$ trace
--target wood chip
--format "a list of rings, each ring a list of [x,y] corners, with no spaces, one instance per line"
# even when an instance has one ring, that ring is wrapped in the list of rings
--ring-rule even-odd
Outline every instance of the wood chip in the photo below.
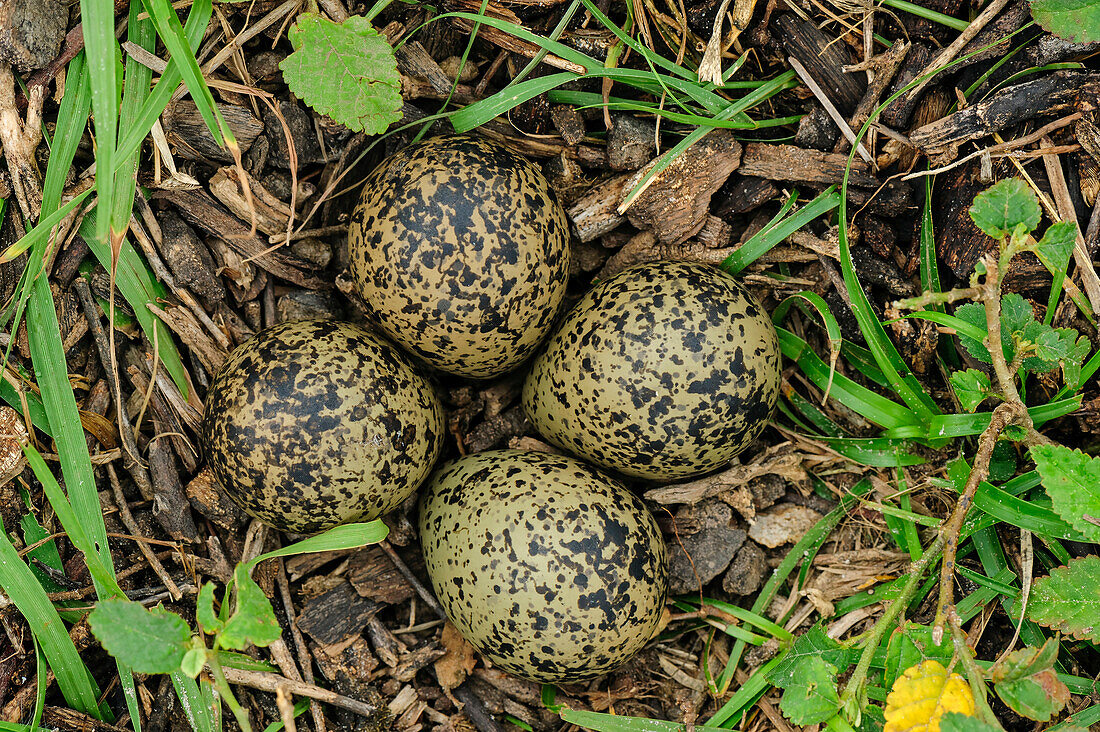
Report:
[[[380,605],[359,595],[348,582],[342,583],[305,603],[297,620],[297,625],[301,631],[325,646],[338,646],[360,635],[366,627],[368,620],[380,610]]]
[[[678,156],[667,168],[653,178],[647,188],[636,196],[624,213],[634,226],[653,231],[661,242],[667,244],[680,244],[697,233],[706,223],[711,198],[741,162],[742,148],[729,130],[719,129],[712,132]],[[639,170],[624,185],[624,193],[628,194],[657,163],[658,158]],[[625,197],[619,206],[620,212],[624,210]]]
[[[849,156],[801,148],[790,145],[777,145],[762,143],[747,143],[743,152],[739,171],[740,175],[753,176],[773,180],[818,183],[828,185],[842,182]],[[849,184],[864,188],[878,188],[879,182],[868,172],[868,167],[860,161],[854,161],[849,176]]]
[[[359,595],[379,603],[399,604],[409,599],[415,594],[414,590],[385,553],[378,546],[372,546],[357,551],[351,556],[347,571],[347,579]]]

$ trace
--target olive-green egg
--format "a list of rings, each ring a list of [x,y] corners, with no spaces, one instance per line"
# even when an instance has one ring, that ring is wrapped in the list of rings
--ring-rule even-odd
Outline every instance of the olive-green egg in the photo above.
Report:
[[[437,138],[405,148],[381,164],[366,180],[349,228],[350,277],[357,291],[381,327],[393,340],[440,371],[483,380],[509,371],[529,357],[548,332],[565,293],[568,276],[569,223],[538,166],[500,146],[480,138],[459,136]]]
[[[232,352],[214,379],[207,396],[201,433],[208,462],[227,494],[249,514],[280,530],[311,534],[349,521],[374,519],[408,499],[432,469],[441,449],[444,428],[442,407],[431,385],[396,348],[360,326],[329,320],[291,321],[266,329]]]
[[[428,574],[436,595],[457,629],[482,655],[507,672],[540,683],[568,683],[604,674],[626,661],[651,639],[659,624],[668,588],[666,547],[655,520],[640,499],[616,481],[573,458],[533,451],[495,450],[466,456],[441,467],[429,480],[420,499],[419,529]]]
[[[722,466],[751,443],[765,427],[776,404],[780,382],[780,355],[776,332],[766,312],[737,279],[715,268],[695,263],[653,262],[629,268],[595,286],[568,314],[535,361],[523,387],[523,406],[536,429],[551,443],[594,464],[623,475],[655,481],[669,481],[701,474]]]

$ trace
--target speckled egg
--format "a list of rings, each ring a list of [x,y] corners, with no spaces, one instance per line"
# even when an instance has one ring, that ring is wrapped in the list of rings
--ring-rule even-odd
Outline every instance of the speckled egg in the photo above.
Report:
[[[629,268],[597,285],[572,309],[535,361],[523,389],[523,404],[534,426],[550,442],[593,463],[623,475],[655,481],[669,481],[701,474],[726,464],[762,432],[776,404],[780,381],[780,352],[774,326],[754,297],[731,276],[711,266],[678,262],[652,262]]]
[[[566,218],[539,167],[502,147],[480,138],[457,136],[431,140],[402,150],[379,166],[366,181],[349,229],[350,275],[356,289],[386,333],[399,344],[442,371],[483,380],[507,372],[530,356],[549,330],[565,292],[568,276],[569,230]]]
[[[656,522],[641,500],[620,484],[574,458],[530,451],[497,450],[466,456],[442,467],[428,482],[421,498],[419,527],[428,574],[439,601],[458,630],[485,657],[510,674],[542,683],[567,683],[597,676],[619,666],[653,637],[661,617],[668,586],[667,551]]]
[[[431,385],[396,348],[359,326],[331,320],[290,321],[264,330],[232,352],[213,381],[207,396],[201,432],[207,460],[227,494],[249,514],[278,529],[311,534],[348,521],[374,519],[395,507],[413,493],[431,471],[441,448],[444,428],[442,408]]]

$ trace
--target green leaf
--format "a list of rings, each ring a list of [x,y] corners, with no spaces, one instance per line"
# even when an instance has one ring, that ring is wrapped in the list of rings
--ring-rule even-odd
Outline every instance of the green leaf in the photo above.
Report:
[[[215,593],[215,585],[211,583],[205,583],[198,594],[196,608],[196,620],[204,632],[212,634],[221,630],[224,624],[218,617],[214,609]]]
[[[780,708],[784,715],[797,725],[808,725],[826,721],[838,712],[839,698],[836,679],[838,669],[820,656],[809,656],[797,664],[781,699]]]
[[[111,655],[139,673],[170,673],[179,669],[188,647],[190,633],[186,622],[177,615],[162,608],[147,609],[138,603],[130,600],[114,598],[99,602],[89,616],[88,621],[94,635]]]
[[[1067,266],[1076,242],[1077,226],[1076,222],[1058,222],[1048,227],[1041,240],[1037,244],[1038,253],[1054,268],[1058,271],[1064,271]]]
[[[1027,610],[1028,617],[1039,624],[1055,629],[1079,639],[1100,643],[1100,556],[1089,555],[1069,561],[1069,565],[1055,568],[1049,575],[1034,582]]]
[[[948,712],[941,717],[939,726],[940,732],[1003,732],[1003,730],[984,721],[976,717],[966,715],[956,712]]]
[[[799,668],[811,658],[819,658],[826,661],[837,670],[846,670],[858,657],[858,651],[846,648],[828,636],[821,624],[817,624],[796,639],[791,648],[768,674],[767,681],[780,688],[786,688],[793,683]]]
[[[976,196],[969,212],[976,226],[990,237],[999,239],[1012,233],[1017,226],[1022,224],[1028,231],[1033,231],[1039,225],[1041,214],[1038,199],[1025,182],[1017,177],[999,182]]]
[[[933,641],[933,627],[907,621],[897,630],[893,631],[888,642],[886,656],[884,684],[887,689],[892,688],[896,680],[907,669],[918,665],[927,660],[936,660],[945,666],[950,664],[953,657],[953,641],[949,638],[943,639],[939,645]]]
[[[1027,300],[1017,293],[1008,293],[1003,296],[1001,304],[1001,331],[1003,349],[1006,360],[1011,363],[1015,354],[1013,337],[1014,333],[1023,331],[1028,324],[1035,322],[1033,308]],[[977,303],[968,303],[956,309],[955,316],[983,332],[987,332],[988,325],[984,306]],[[964,348],[975,358],[984,363],[992,363],[988,349],[981,341],[960,332],[959,339]]]
[[[206,650],[202,648],[191,647],[185,654],[181,663],[181,671],[188,676],[192,678],[196,678],[206,664]]]
[[[27,555],[28,564],[31,570],[45,589],[49,592],[58,592],[67,589],[60,585],[48,574],[30,560],[36,560],[55,570],[63,571],[63,566],[54,538],[49,540],[30,551]],[[38,522],[33,514],[27,513],[20,519],[20,525],[23,531],[24,542],[28,546],[34,545],[50,536],[50,532],[46,531]]]
[[[1031,454],[1045,489],[1051,500],[1054,511],[1069,524],[1093,541],[1100,542],[1100,485],[1100,459],[1091,457],[1079,451],[1060,445],[1037,445],[1031,448]]]
[[[976,369],[966,369],[968,370],[955,372],[950,376],[949,381],[960,403],[967,412],[974,412],[981,403],[991,395],[991,382],[989,376],[983,372]]]
[[[400,92],[400,79],[393,50],[385,39],[365,17],[352,16],[339,25],[315,13],[301,13],[288,34],[295,51],[279,64],[287,84],[293,92],[310,106],[355,131],[364,131],[369,134],[381,134],[392,123],[401,119],[402,98]]]
[[[1065,707],[1070,697],[1070,691],[1057,677],[1053,667],[1058,655],[1059,645],[1058,640],[1051,638],[1041,648],[1029,647],[1011,652],[992,669],[992,679],[997,693],[1008,706],[1018,713],[1037,721],[1048,721]]]
[[[380,542],[387,537],[389,529],[382,520],[374,520],[369,522],[345,524],[333,528],[322,533],[260,555],[248,563],[249,569],[268,559],[304,554],[357,548]]]
[[[1016,450],[1008,440],[999,440],[994,446],[989,468],[989,480],[996,482],[1001,482],[1011,479],[1016,473],[1018,467]]]
[[[1044,373],[1062,366],[1064,371],[1069,368],[1079,382],[1081,364],[1088,355],[1091,346],[1085,337],[1078,338],[1078,332],[1071,328],[1055,328],[1047,324],[1030,321],[1019,331],[1013,333],[1015,347],[1034,354],[1023,359],[1022,366],[1025,370]]]
[[[219,647],[235,650],[243,650],[250,644],[262,647],[269,645],[281,637],[281,629],[275,617],[270,601],[248,573],[248,568],[243,564],[237,566],[234,576],[236,587],[236,607],[219,634],[217,643]]]
[[[1030,5],[1033,17],[1038,24],[1046,30],[1073,43],[1080,44],[1100,41],[1100,0],[1033,0]]]

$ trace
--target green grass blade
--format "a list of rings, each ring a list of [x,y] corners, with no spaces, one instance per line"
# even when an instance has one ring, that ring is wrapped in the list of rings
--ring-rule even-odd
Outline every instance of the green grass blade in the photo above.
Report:
[[[1075,541],[1088,541],[1087,537],[1074,529],[1050,509],[1032,501],[1025,501],[1000,488],[994,486],[987,482],[981,482],[975,494],[974,507],[1001,521],[1042,536]],[[947,480],[942,482],[961,494],[971,469],[965,460],[958,458],[947,465]]]
[[[532,79],[510,86],[505,94],[496,94],[468,105],[452,114],[450,121],[455,130],[460,133],[471,130],[529,100],[561,85],[584,77],[568,72],[561,72]]]
[[[861,496],[871,490],[872,486],[869,480],[863,479],[854,485],[841,499],[839,505],[822,518],[794,545],[771,575],[756,597],[750,611],[762,615],[770,606],[775,596],[797,566],[802,562],[807,568],[827,538]],[[760,676],[760,690],[745,690],[762,671],[768,670],[778,661],[777,657],[757,671],[706,723],[713,725],[722,725],[753,703],[769,687]],[[739,663],[745,646],[744,642],[737,642],[730,654],[730,659],[719,678],[719,688],[725,689],[732,680],[734,671]],[[783,619],[776,621],[782,623]]]
[[[95,124],[97,171],[114,171],[114,152],[116,147],[119,117],[119,95],[121,76],[119,57],[119,48],[114,32],[114,3],[110,0],[80,0],[81,19]],[[108,211],[112,210],[113,186],[103,186],[99,193],[100,204]],[[110,220],[103,217],[95,229],[95,238],[104,241],[108,241]]]
[[[110,227],[113,232],[127,232],[133,205],[140,152],[140,145],[137,149],[127,152],[118,151],[113,169],[113,207],[100,206],[101,211],[110,211]],[[124,82],[119,125],[121,130],[135,129],[136,119],[149,95],[152,71],[129,54],[125,63]],[[142,18],[141,4],[133,1],[130,5],[128,24],[128,41],[151,53],[155,50],[156,35],[152,24],[148,18]]]
[[[66,362],[53,300],[47,280],[41,277],[35,280],[27,314],[28,337],[37,380],[53,436],[57,444],[62,470],[78,523],[88,534],[98,558],[106,565],[111,565],[106,533],[91,465],[74,395],[68,377]]]
[[[173,686],[182,707],[185,716],[195,732],[214,732],[215,728],[210,706],[200,689],[196,680],[188,676],[181,671],[175,671],[170,676]]]
[[[733,274],[737,274],[808,223],[838,207],[841,201],[835,186],[831,186],[816,197],[809,203],[784,220],[778,220],[784,215],[796,198],[797,192],[793,193],[775,219],[753,236],[727,258],[719,267]]]
[[[600,25],[614,33],[617,39],[651,64],[662,68],[669,72],[705,88],[714,88],[709,84],[705,85],[699,84],[697,73],[693,72],[678,64],[657,54],[647,47],[640,43],[606,16],[592,0],[581,0],[587,10]]]
[[[925,197],[922,209],[922,219],[919,237],[920,253],[920,275],[923,292],[942,292],[939,274],[937,256],[934,238],[934,229],[932,213],[932,177],[928,175],[925,179]],[[937,305],[934,309],[942,311],[942,305]]]
[[[815,437],[840,454],[857,463],[873,467],[904,467],[923,464],[926,460],[917,454],[909,452],[910,444],[905,440],[886,438],[849,438]]]
[[[987,337],[986,329],[945,313],[936,311],[918,311],[907,315],[902,318],[911,318],[924,320],[953,329],[958,334],[967,336],[981,342]]]
[[[945,438],[956,438],[981,434],[989,425],[992,413],[986,412],[974,414],[961,414],[939,415],[932,418],[928,426],[927,436],[932,439]],[[1077,397],[1057,401],[1028,408],[1029,413],[1037,427],[1056,418],[1068,415],[1080,408],[1082,398],[1079,394]],[[887,436],[897,436],[889,432]]]
[[[237,145],[232,133],[221,114],[206,83],[183,28],[170,0],[141,0],[152,20],[158,35],[179,67],[183,79],[208,129],[217,142],[233,150],[237,150]]]
[[[847,433],[830,419],[814,404],[797,392],[792,389],[783,395],[792,408],[797,410],[801,418],[796,423],[804,420],[809,424],[799,427],[811,436],[815,436],[812,430],[816,430],[818,434],[833,437],[844,437]],[[788,418],[792,417],[794,413],[789,413]],[[812,429],[808,428],[812,425]]]
[[[335,527],[319,535],[307,538],[290,545],[262,554],[249,562],[253,566],[267,559],[301,554],[350,549],[377,543],[385,539],[388,534],[388,528],[380,519],[368,522],[348,524]]]
[[[796,362],[806,376],[823,391],[828,387],[830,395],[869,420],[887,428],[896,428],[920,425],[916,414],[909,409],[858,384],[842,374],[833,372],[826,363],[817,356],[805,341],[785,329],[777,328],[781,350],[784,356]]]
[[[51,153],[51,162],[55,155],[62,161],[72,161],[83,135],[91,107],[91,92],[85,54],[80,52],[69,64],[66,73],[66,90],[59,109]],[[69,170],[57,165],[48,165],[43,182],[43,214],[52,213],[59,207]],[[46,220],[40,219],[39,226]]]
[[[875,314],[856,274],[847,237],[846,211],[847,172],[840,205],[840,221],[839,244],[842,274],[851,303],[853,312],[870,350],[892,389],[923,422],[941,411],[917,380],[911,375],[910,371]]]
[[[157,300],[167,297],[167,291],[151,274],[141,256],[127,240],[122,240],[116,271],[116,286],[123,297],[130,305],[142,329],[152,343],[155,329],[161,364],[184,395],[190,394],[190,385],[184,365],[168,329],[148,308],[147,304],[156,304]],[[109,268],[111,260],[110,247],[105,243],[92,239],[87,239],[90,249],[104,267]],[[98,210],[87,213],[79,229],[82,235],[93,231],[98,214]]]
[[[939,23],[960,32],[965,31],[970,24],[968,21],[953,17],[905,0],[883,0],[882,4],[897,10],[903,11],[924,19]]]
[[[183,78],[179,64],[173,56],[169,61],[167,67],[150,94],[146,97],[140,111],[134,116],[132,127],[121,129],[121,137],[118,149],[120,156],[129,156],[139,150],[142,143],[155,121],[159,118]],[[212,14],[212,0],[197,0],[192,5],[183,31],[192,53],[196,51],[208,25]]]
[[[97,704],[98,690],[56,610],[34,575],[13,547],[6,534],[0,531],[0,585],[24,617],[41,646],[54,673],[66,702],[73,708],[99,719],[103,719]]]
[[[86,564],[93,580],[101,585],[109,596],[122,596],[122,591],[115,582],[112,569],[102,561],[100,552],[92,535],[81,520],[39,452],[32,445],[24,444],[23,451],[29,464],[39,481],[56,515],[72,544],[85,555]]]

